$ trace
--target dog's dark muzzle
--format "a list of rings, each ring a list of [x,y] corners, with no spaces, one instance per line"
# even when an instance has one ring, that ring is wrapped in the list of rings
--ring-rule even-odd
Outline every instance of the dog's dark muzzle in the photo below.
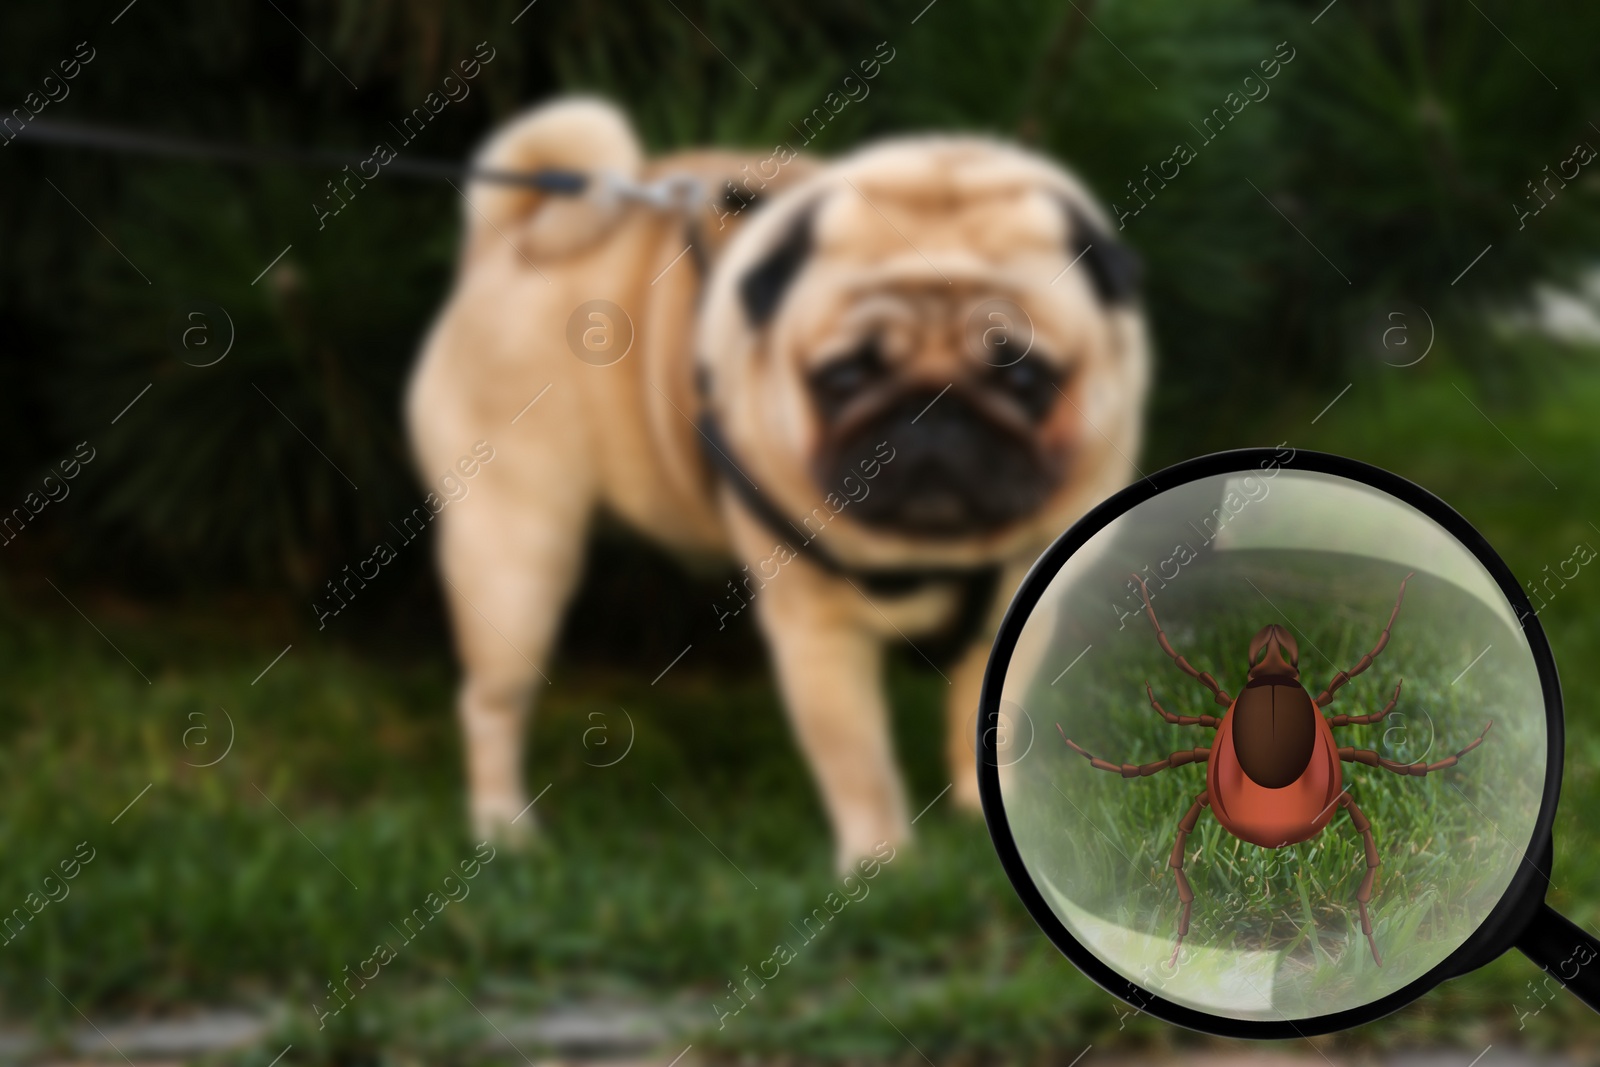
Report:
[[[995,532],[1035,512],[1043,505],[1057,484],[1057,465],[1049,462],[1037,444],[1032,426],[1024,420],[998,418],[982,410],[957,387],[943,393],[934,390],[908,392],[885,406],[875,416],[845,430],[818,458],[815,468],[820,487],[850,500],[848,517],[872,528],[918,537],[953,538]]]

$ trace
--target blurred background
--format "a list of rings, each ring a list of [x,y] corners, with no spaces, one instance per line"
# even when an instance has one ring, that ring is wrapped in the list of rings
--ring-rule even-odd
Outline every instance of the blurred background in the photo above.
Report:
[[[530,854],[499,853],[425,931],[402,943],[395,927],[468,857],[449,648],[428,550],[404,552],[336,622],[319,631],[310,601],[420,497],[399,428],[399,390],[451,275],[463,205],[450,186],[384,174],[322,230],[313,210],[338,168],[237,167],[92,152],[16,137],[14,118],[0,147],[0,514],[0,881],[0,911],[26,907],[0,942],[0,1057],[298,1064],[479,1063],[574,1057],[810,1062],[1067,1063],[1234,1056],[1238,1049],[1132,1015],[1061,960],[1012,897],[981,825],[936,802],[917,826],[921,841],[751,1003],[718,1026],[735,982],[833,887],[827,829],[747,616],[720,632],[710,609],[728,576],[690,572],[641,542],[607,531],[593,554],[533,729],[527,773],[547,834]],[[1525,581],[1600,541],[1600,169],[1594,5],[1260,0],[754,5],[705,0],[597,4],[407,0],[115,0],[87,5],[12,4],[0,18],[0,103],[8,114],[239,143],[364,154],[484,41],[495,57],[417,139],[414,153],[459,161],[500,121],[556,92],[588,89],[623,103],[654,150],[712,143],[770,149],[885,41],[895,56],[809,147],[826,155],[906,130],[982,130],[1031,143],[1078,170],[1124,223],[1120,236],[1142,254],[1159,364],[1143,470],[1221,448],[1287,442],[1376,462],[1440,494],[1479,527]],[[1435,1048],[1461,1064],[1560,1054],[1593,1063],[1600,1023],[1574,1001],[1535,994],[1539,971],[1514,954],[1358,1032],[1268,1050],[1291,1061],[1348,1063]],[[1600,573],[1584,569],[1541,612],[1568,697],[1569,743],[1552,901],[1577,922],[1600,923],[1600,834],[1595,830]],[[940,682],[909,658],[891,672],[898,739],[918,810],[941,793]],[[1291,55],[1276,78],[1211,139],[1199,127],[1266,59]],[[396,955],[331,1018],[331,985],[362,969],[385,937]],[[1141,183],[1182,142],[1195,156],[1152,197]],[[198,321],[216,333],[207,351],[183,332]],[[686,643],[694,649],[658,686],[651,681]]]

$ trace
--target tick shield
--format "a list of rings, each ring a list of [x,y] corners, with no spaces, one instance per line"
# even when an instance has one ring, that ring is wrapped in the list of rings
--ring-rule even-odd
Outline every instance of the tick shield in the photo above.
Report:
[[[985,812],[998,853],[1018,892],[1050,939],[1091,978],[1138,1009],[1196,1029],[1243,1037],[1290,1037],[1366,1023],[1516,945],[1555,975],[1576,954],[1593,960],[1600,944],[1548,909],[1550,834],[1561,770],[1562,718],[1556,671],[1532,605],[1497,555],[1458,514],[1423,490],[1381,470],[1337,457],[1279,449],[1219,454],[1162,471],[1118,494],[1064,534],[1034,567],[1011,605],[990,659],[978,722],[979,773]],[[1567,985],[1592,1004],[1600,993],[1592,972],[1573,967]],[[1022,731],[1037,740],[1019,757],[1004,740]]]

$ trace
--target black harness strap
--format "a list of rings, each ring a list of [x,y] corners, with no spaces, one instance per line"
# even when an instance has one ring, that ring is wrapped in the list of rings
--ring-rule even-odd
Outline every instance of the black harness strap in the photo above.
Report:
[[[692,215],[685,215],[685,237],[688,244],[689,256],[697,273],[702,280],[708,276],[710,267],[710,257],[706,247],[703,227],[699,219]],[[697,302],[703,304],[705,293],[703,286],[697,295]]]
[[[998,589],[1001,568],[996,564],[970,571],[961,581],[957,612],[943,631],[922,644],[920,651],[936,664],[953,664],[972,648],[981,635],[990,612]]]
[[[880,596],[895,597],[913,594],[931,585],[956,584],[960,593],[956,612],[942,632],[915,649],[937,667],[950,664],[971,648],[981,633],[997,593],[1001,567],[996,564],[968,567],[871,568],[848,565],[817,542],[815,535],[792,539],[789,535],[802,533],[769,497],[760,492],[734,460],[732,451],[715,417],[708,412],[701,416],[698,426],[704,440],[706,457],[752,516],[793,551],[831,575],[849,580]]]

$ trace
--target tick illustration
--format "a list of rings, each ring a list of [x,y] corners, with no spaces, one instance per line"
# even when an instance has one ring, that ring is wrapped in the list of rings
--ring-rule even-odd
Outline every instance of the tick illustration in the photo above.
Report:
[[[1374,715],[1322,715],[1340,688],[1367,669],[1388,644],[1411,574],[1402,579],[1393,611],[1374,647],[1349,670],[1340,670],[1314,700],[1300,679],[1297,643],[1286,628],[1272,623],[1260,629],[1250,642],[1248,679],[1238,698],[1231,698],[1209,673],[1200,672],[1173,648],[1156,617],[1145,582],[1134,574],[1159,645],[1178,668],[1212,692],[1216,703],[1227,708],[1222,717],[1174,715],[1161,707],[1147,681],[1150,706],[1169,723],[1217,730],[1212,746],[1180,751],[1144,766],[1111,763],[1094,756],[1060,732],[1066,744],[1097,768],[1134,779],[1192,763],[1207,763],[1206,785],[1180,821],[1168,865],[1174,872],[1181,904],[1177,938],[1169,965],[1174,965],[1188,930],[1194,896],[1184,870],[1185,841],[1195,828],[1203,808],[1209,807],[1224,829],[1241,840],[1271,850],[1305,841],[1321,833],[1332,820],[1335,807],[1345,809],[1364,844],[1367,870],[1356,894],[1361,925],[1376,964],[1382,965],[1368,909],[1381,860],[1369,820],[1343,788],[1342,762],[1358,763],[1403,775],[1423,776],[1452,766],[1483,742],[1493,721],[1463,750],[1436,762],[1403,763],[1383,758],[1375,751],[1337,745],[1331,727],[1379,722],[1394,709],[1404,680],[1397,683],[1389,703]]]

